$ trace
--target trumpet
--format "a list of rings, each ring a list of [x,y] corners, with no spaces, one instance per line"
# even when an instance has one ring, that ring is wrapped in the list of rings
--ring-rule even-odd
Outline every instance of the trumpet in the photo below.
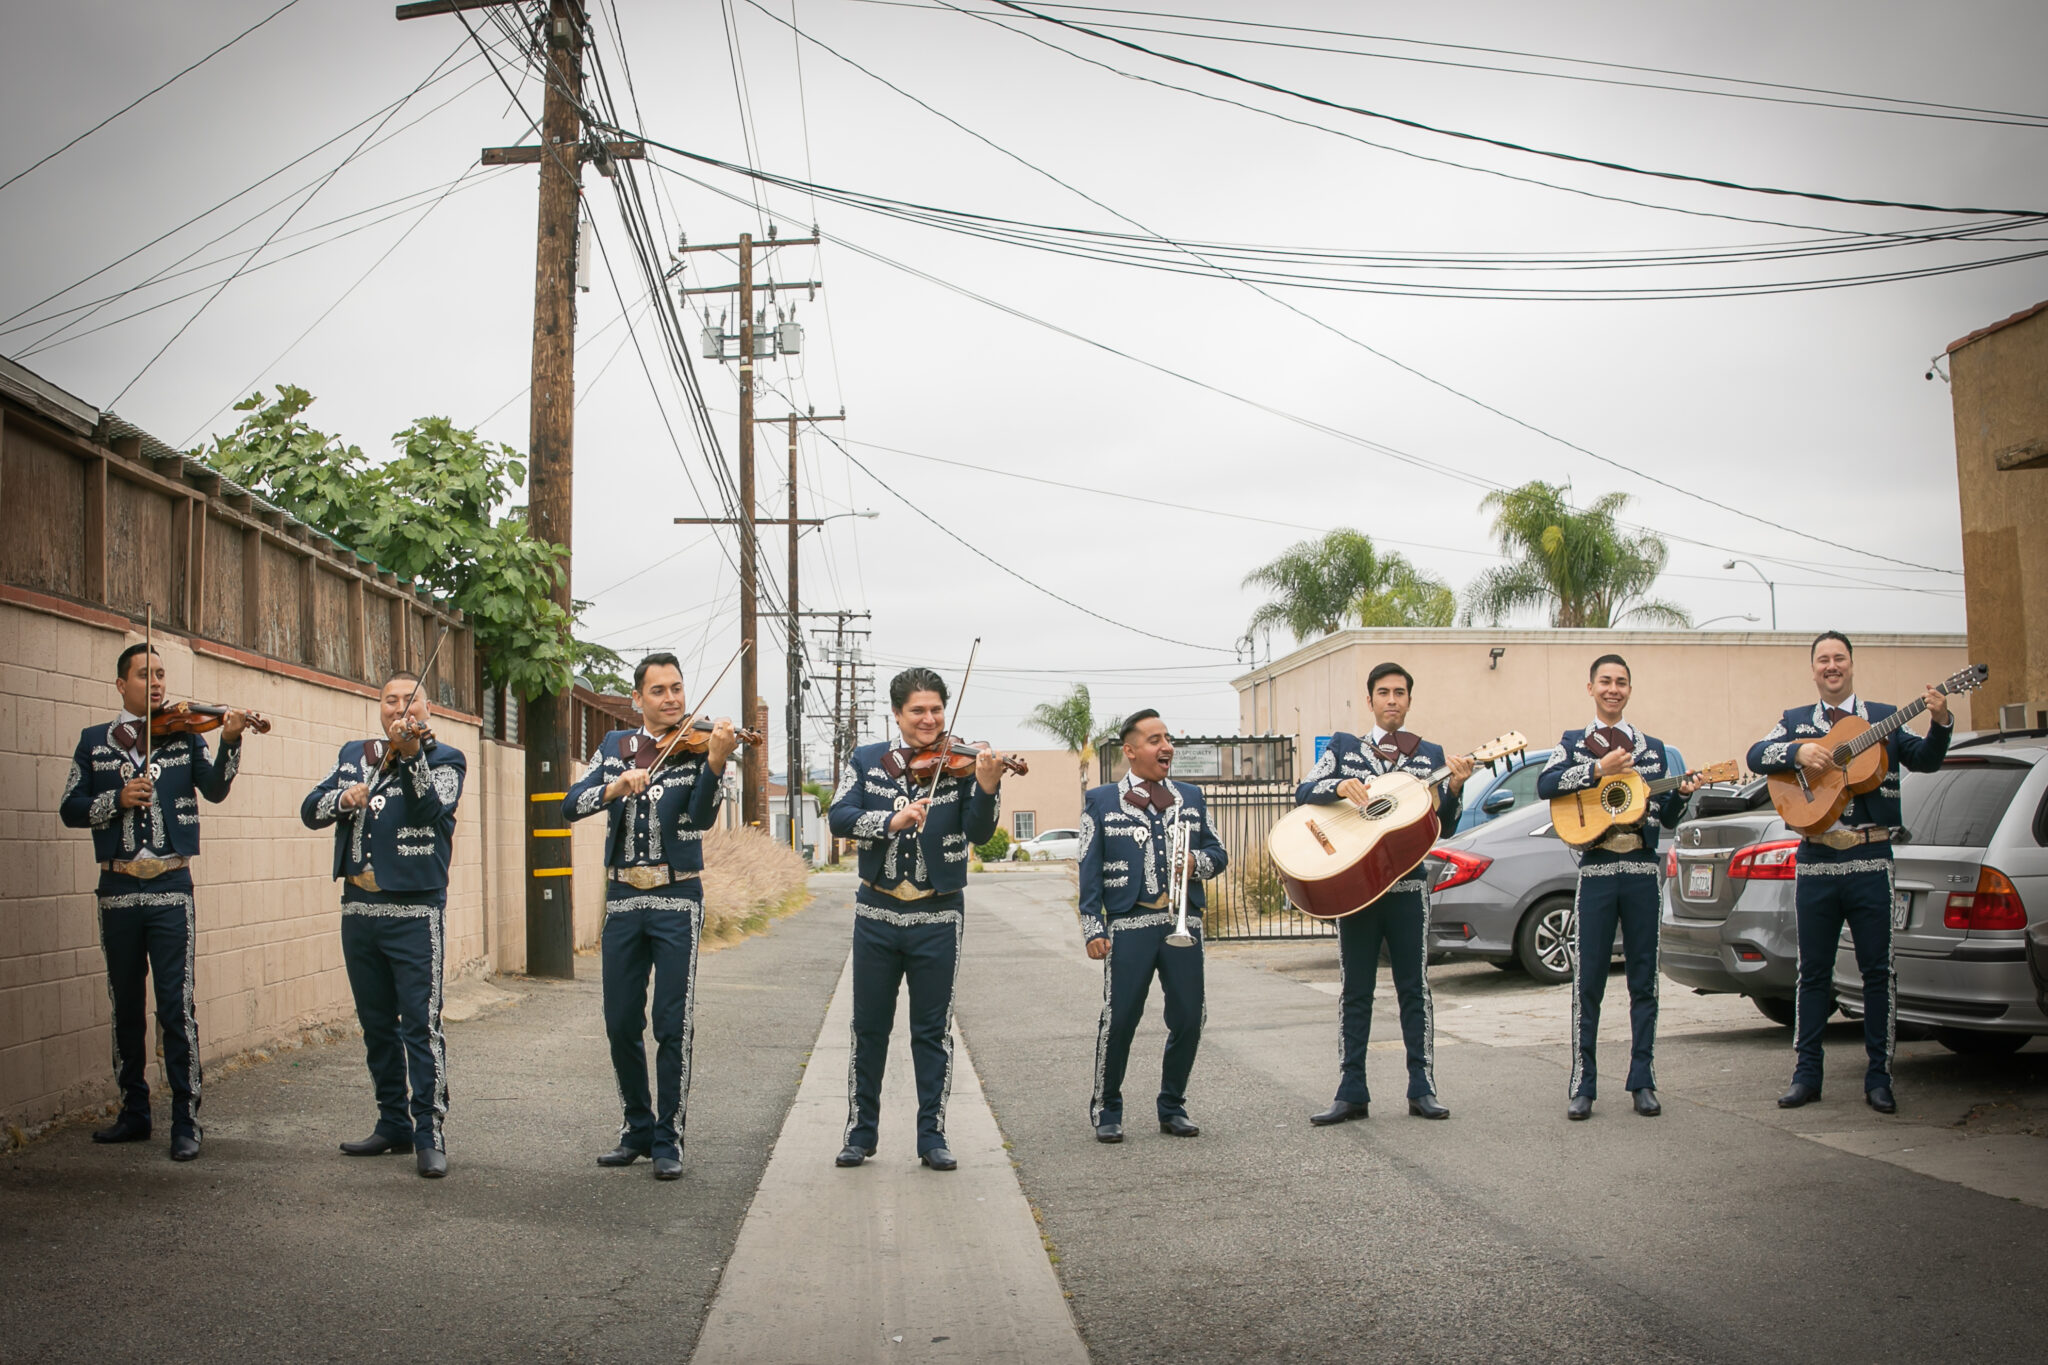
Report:
[[[1171,906],[1176,914],[1175,929],[1165,938],[1168,945],[1179,947],[1193,947],[1196,939],[1189,933],[1187,921],[1189,882],[1191,871],[1191,837],[1187,823],[1176,817],[1167,833],[1167,846],[1169,873],[1172,879]]]

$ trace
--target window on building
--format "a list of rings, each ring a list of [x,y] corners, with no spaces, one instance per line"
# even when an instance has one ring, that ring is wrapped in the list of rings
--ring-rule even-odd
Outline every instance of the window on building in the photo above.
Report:
[[[1035,837],[1035,811],[1015,811],[1013,815],[1013,837],[1019,841],[1027,841]]]

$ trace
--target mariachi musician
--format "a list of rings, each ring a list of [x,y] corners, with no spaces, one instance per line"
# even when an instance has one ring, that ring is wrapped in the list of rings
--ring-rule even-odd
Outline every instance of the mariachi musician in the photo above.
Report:
[[[1157,711],[1145,708],[1126,718],[1118,734],[1129,770],[1121,782],[1095,787],[1085,794],[1080,824],[1079,909],[1087,955],[1103,962],[1104,982],[1089,1119],[1099,1142],[1123,1141],[1122,1087],[1129,1051],[1154,975],[1161,981],[1167,1034],[1156,1113],[1162,1131],[1175,1136],[1198,1137],[1200,1128],[1188,1118],[1185,1097],[1205,1014],[1201,917],[1204,895],[1201,883],[1223,873],[1228,855],[1209,822],[1200,787],[1170,778],[1174,748]],[[1171,908],[1180,886],[1185,886],[1185,942],[1176,941],[1182,918]]]
[[[435,740],[427,726],[430,704],[417,675],[400,669],[383,683],[379,706],[380,737],[343,744],[332,771],[303,798],[300,815],[309,829],[334,828],[333,878],[342,881],[340,938],[378,1109],[378,1121],[368,1138],[340,1143],[342,1154],[360,1157],[414,1152],[419,1176],[438,1179],[447,1173],[444,1125],[448,1109],[446,1051],[441,1018],[445,956],[445,910],[457,809],[466,777],[466,759],[455,747]]]
[[[1396,990],[1408,1071],[1409,1114],[1429,1119],[1447,1119],[1451,1111],[1437,1098],[1434,1072],[1433,1011],[1427,976],[1428,897],[1426,881],[1418,875],[1396,883],[1367,907],[1339,919],[1341,1034],[1340,1082],[1332,1105],[1310,1117],[1311,1124],[1328,1125],[1368,1117],[1367,1050],[1380,951],[1386,946]],[[1364,806],[1372,779],[1403,771],[1425,780],[1438,769],[1450,770],[1434,794],[1440,826],[1454,829],[1460,812],[1462,790],[1474,767],[1469,756],[1446,757],[1441,747],[1403,729],[1414,689],[1412,676],[1396,662],[1376,664],[1368,676],[1369,701],[1377,723],[1365,738],[1336,732],[1311,776],[1297,787],[1296,804],[1333,804],[1343,799]]]
[[[603,1015],[624,1115],[616,1147],[596,1158],[599,1165],[617,1169],[649,1156],[657,1181],[680,1178],[693,1037],[694,983],[703,922],[702,835],[714,822],[725,765],[740,739],[728,718],[701,732],[686,703],[679,661],[669,652],[645,656],[635,668],[632,702],[643,718],[642,727],[605,734],[586,774],[566,794],[563,813],[570,822],[607,810],[605,915],[601,936]],[[650,978],[653,985],[653,1030],[657,1046],[654,1094],[650,1096],[644,1039]]]
[[[115,686],[123,704],[117,719],[88,727],[81,733],[60,804],[60,818],[67,827],[90,829],[98,867],[97,904],[113,1014],[114,1063],[123,1106],[114,1123],[91,1134],[99,1144],[146,1140],[152,1132],[152,1117],[146,1073],[145,975],[153,975],[164,1044],[164,1072],[172,1092],[170,1158],[189,1162],[200,1154],[201,1063],[194,1002],[196,934],[193,882],[189,866],[200,850],[199,796],[216,805],[226,799],[239,767],[243,733],[254,717],[230,708],[221,715],[222,752],[215,762],[198,733],[152,736],[151,721],[164,706],[166,676],[161,657],[146,644],[135,644],[118,655]]]

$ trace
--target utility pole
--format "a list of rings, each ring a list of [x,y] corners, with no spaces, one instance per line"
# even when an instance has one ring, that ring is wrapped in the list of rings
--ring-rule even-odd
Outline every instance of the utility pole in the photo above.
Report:
[[[860,680],[858,669],[861,665],[857,655],[848,655],[846,636],[865,637],[872,633],[866,630],[848,631],[846,622],[850,619],[866,619],[867,613],[841,612],[820,614],[834,616],[836,620],[829,645],[824,645],[833,668],[834,680],[832,723],[832,754],[831,771],[835,782],[852,749],[858,743],[858,735],[851,718],[857,711]],[[837,839],[829,840],[828,861],[835,866],[839,860]],[[846,686],[850,680],[853,686],[851,697]],[[824,631],[815,631],[821,638]]]
[[[763,523],[757,518],[754,475],[754,370],[757,357],[774,357],[781,349],[780,330],[756,337],[754,269],[756,243],[751,234],[741,234],[736,242],[695,246],[679,244],[678,252],[737,251],[739,281],[734,284],[680,289],[680,295],[737,294],[739,316],[739,516],[731,519],[677,519],[677,524],[739,524],[741,545],[740,584],[742,641],[757,643],[758,575],[756,528]],[[766,819],[766,752],[754,755],[743,765],[742,818],[747,826],[760,826]],[[748,725],[755,723],[760,711],[757,649],[748,649],[741,659],[742,708]],[[818,245],[818,237],[775,241],[771,230],[770,241],[758,244],[764,251],[784,246]],[[781,287],[814,291],[821,284],[811,281]],[[725,360],[722,335],[714,358]]]
[[[535,539],[571,547],[573,487],[575,264],[582,162],[590,159],[609,177],[614,158],[644,159],[643,143],[597,140],[584,146],[579,114],[586,19],[581,0],[550,0],[544,31],[545,88],[540,145],[483,149],[482,165],[538,164],[539,184],[528,452],[528,529]],[[560,810],[570,773],[570,697],[568,689],[524,700],[521,720],[525,750],[527,899],[526,904],[526,970],[535,976],[574,977],[573,888],[569,833]],[[514,0],[426,0],[396,6],[398,20],[489,8]],[[551,597],[565,612],[573,612],[568,559]]]

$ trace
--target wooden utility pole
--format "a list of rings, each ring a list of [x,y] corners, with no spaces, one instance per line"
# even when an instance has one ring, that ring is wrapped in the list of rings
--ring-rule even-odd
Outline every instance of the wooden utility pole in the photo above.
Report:
[[[528,443],[528,529],[536,539],[571,547],[573,492],[575,263],[582,160],[593,159],[610,175],[612,158],[644,158],[644,147],[635,141],[582,144],[580,117],[585,16],[581,0],[550,0],[544,29],[546,74],[540,145],[483,149],[483,165],[531,163],[540,167]],[[561,812],[570,772],[570,697],[568,689],[523,700],[522,730],[525,749],[527,903],[526,908],[526,971],[534,976],[574,977],[573,888],[569,832]],[[487,8],[513,0],[425,0],[396,7],[399,20]],[[568,559],[551,598],[563,611],[574,613]]]
[[[680,295],[737,294],[739,318],[739,516],[726,519],[677,519],[677,524],[737,524],[740,528],[740,584],[742,641],[758,643],[758,553],[756,529],[760,522],[755,501],[754,418],[754,372],[757,355],[753,276],[756,244],[751,234],[741,234],[735,243],[679,246],[680,252],[737,251],[739,280],[735,284],[681,289]],[[742,769],[742,821],[751,827],[766,823],[766,755],[750,756]],[[751,718],[759,713],[757,649],[748,649],[741,659],[742,715]],[[758,244],[764,251],[783,246],[818,245],[818,238],[776,240]],[[818,282],[802,282],[780,288],[816,290]],[[777,354],[772,336],[765,354]]]
[[[802,695],[799,582],[799,538],[803,530],[798,517],[798,423],[844,421],[844,414],[826,416],[790,414],[785,418],[788,434],[788,468],[787,659],[788,715],[786,720],[788,768],[786,798],[792,849],[801,850],[801,741]]]

